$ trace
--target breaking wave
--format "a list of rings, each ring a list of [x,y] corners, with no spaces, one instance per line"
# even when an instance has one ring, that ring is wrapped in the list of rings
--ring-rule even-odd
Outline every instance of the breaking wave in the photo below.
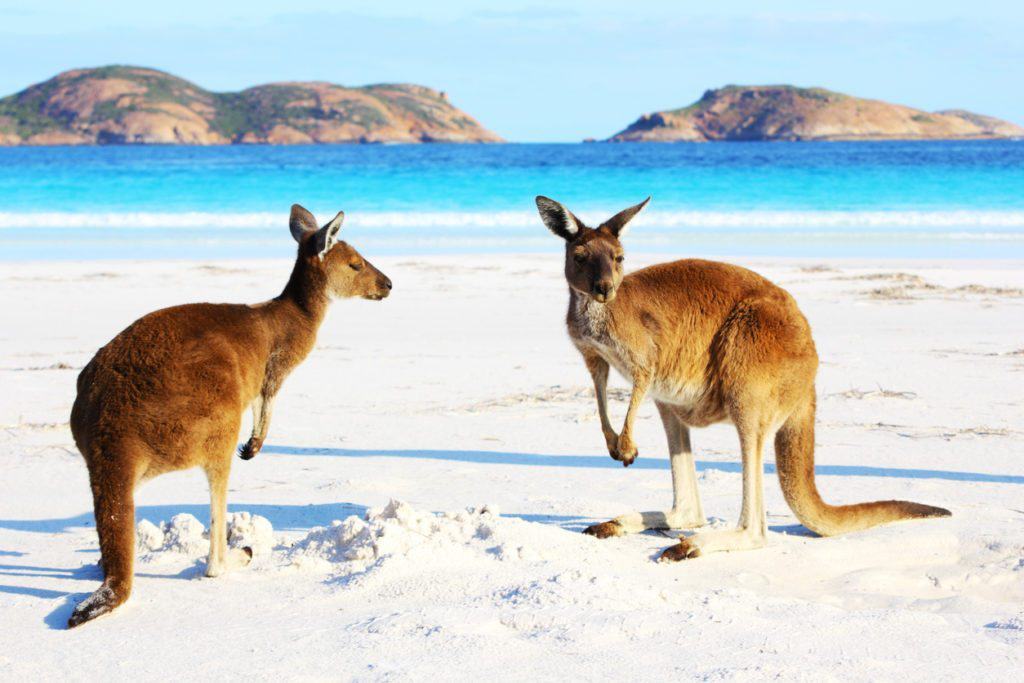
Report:
[[[976,231],[995,230],[994,236],[1005,238],[1013,235],[1005,232],[1024,228],[1024,211],[947,210],[943,211],[782,211],[760,210],[738,211],[695,210],[691,211],[651,211],[638,217],[636,224],[657,229],[782,229],[838,231],[892,228],[916,230],[956,230],[949,237],[965,230],[973,239],[981,236]],[[287,224],[287,214],[272,212],[0,212],[0,229],[34,228],[111,229],[193,229],[197,228],[246,229],[280,228]],[[366,212],[354,211],[347,217],[346,225],[352,227],[409,229],[424,228],[482,228],[533,229],[539,227],[539,219],[534,211],[449,211]],[[608,213],[581,212],[581,218],[593,224],[607,217]]]

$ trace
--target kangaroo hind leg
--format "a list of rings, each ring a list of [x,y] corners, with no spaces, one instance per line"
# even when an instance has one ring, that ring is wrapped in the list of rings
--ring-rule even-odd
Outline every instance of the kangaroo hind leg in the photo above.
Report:
[[[690,442],[689,431],[686,425],[682,423],[671,406],[657,402],[657,406],[665,429],[669,452],[673,489],[673,503],[671,509],[664,511],[631,512],[609,521],[587,527],[585,533],[601,538],[605,538],[652,529],[687,529],[700,527],[706,524],[697,486],[695,464]]]
[[[210,546],[206,572],[206,577],[217,577],[231,569],[246,566],[252,557],[252,550],[248,548],[229,548],[227,544],[227,491],[231,460],[230,456],[208,464],[205,469],[210,489],[211,499],[209,536]]]
[[[133,467],[117,458],[98,457],[90,462],[90,480],[94,501],[94,512],[101,553],[101,566],[104,572],[104,581],[97,590],[77,605],[68,621],[68,627],[72,628],[112,611],[126,601],[131,594],[136,540],[134,495],[135,479]]]
[[[763,446],[767,436],[767,425],[740,420],[736,423],[740,438],[742,460],[742,503],[738,527],[732,530],[704,532],[681,538],[678,544],[665,550],[660,557],[660,561],[677,561],[695,557],[712,552],[758,549],[765,545],[767,532],[766,513],[763,495]]]

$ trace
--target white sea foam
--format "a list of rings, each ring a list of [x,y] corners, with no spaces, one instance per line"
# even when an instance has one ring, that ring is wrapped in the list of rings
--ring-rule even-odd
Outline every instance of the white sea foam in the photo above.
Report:
[[[782,211],[760,210],[717,211],[713,210],[648,211],[637,219],[638,224],[656,228],[771,229],[860,229],[881,228],[962,229],[1005,229],[1024,228],[1024,211],[1015,210],[879,211]],[[35,228],[180,229],[212,227],[234,229],[279,228],[287,223],[287,214],[274,212],[0,212],[0,228]],[[454,211],[361,212],[353,210],[346,221],[346,227],[391,228],[464,228],[468,227],[535,228],[540,220],[534,211]],[[587,223],[596,224],[611,213],[582,211],[581,216]]]

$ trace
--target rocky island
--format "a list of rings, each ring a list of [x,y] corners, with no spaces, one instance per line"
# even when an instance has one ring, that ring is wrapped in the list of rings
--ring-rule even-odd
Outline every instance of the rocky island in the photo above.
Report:
[[[231,93],[214,93],[176,76],[149,68],[129,66],[112,66],[68,71],[0,100],[0,145],[178,144],[209,145],[257,143],[274,144],[344,143],[501,142],[501,138],[449,102],[446,94],[420,85],[388,84],[348,87],[322,82],[290,82],[262,85]]]
[[[1006,121],[962,110],[947,110],[932,113],[886,102],[859,98],[819,88],[800,88],[786,85],[768,86],[730,86],[706,91],[700,100],[684,108],[646,114],[608,140],[612,142],[739,141],[858,140],[983,139],[1024,137],[1024,128]]]

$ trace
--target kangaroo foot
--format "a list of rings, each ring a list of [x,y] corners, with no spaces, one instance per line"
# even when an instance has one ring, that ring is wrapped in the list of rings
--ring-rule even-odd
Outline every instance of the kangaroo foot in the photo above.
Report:
[[[701,553],[699,547],[690,542],[688,538],[683,537],[679,539],[679,543],[664,550],[659,558],[658,562],[676,562],[688,559],[699,557]]]
[[[253,556],[253,550],[249,547],[242,548],[229,548],[225,559],[221,561],[208,561],[207,568],[205,574],[208,578],[215,578],[229,571],[245,567],[250,563]]]
[[[123,603],[128,597],[124,591],[119,592],[105,582],[102,586],[76,606],[68,622],[68,628],[73,628],[98,617],[111,611]]]
[[[586,528],[583,533],[594,536],[601,539],[620,536],[626,533],[622,524],[614,520],[603,522],[603,523],[592,525]]]

